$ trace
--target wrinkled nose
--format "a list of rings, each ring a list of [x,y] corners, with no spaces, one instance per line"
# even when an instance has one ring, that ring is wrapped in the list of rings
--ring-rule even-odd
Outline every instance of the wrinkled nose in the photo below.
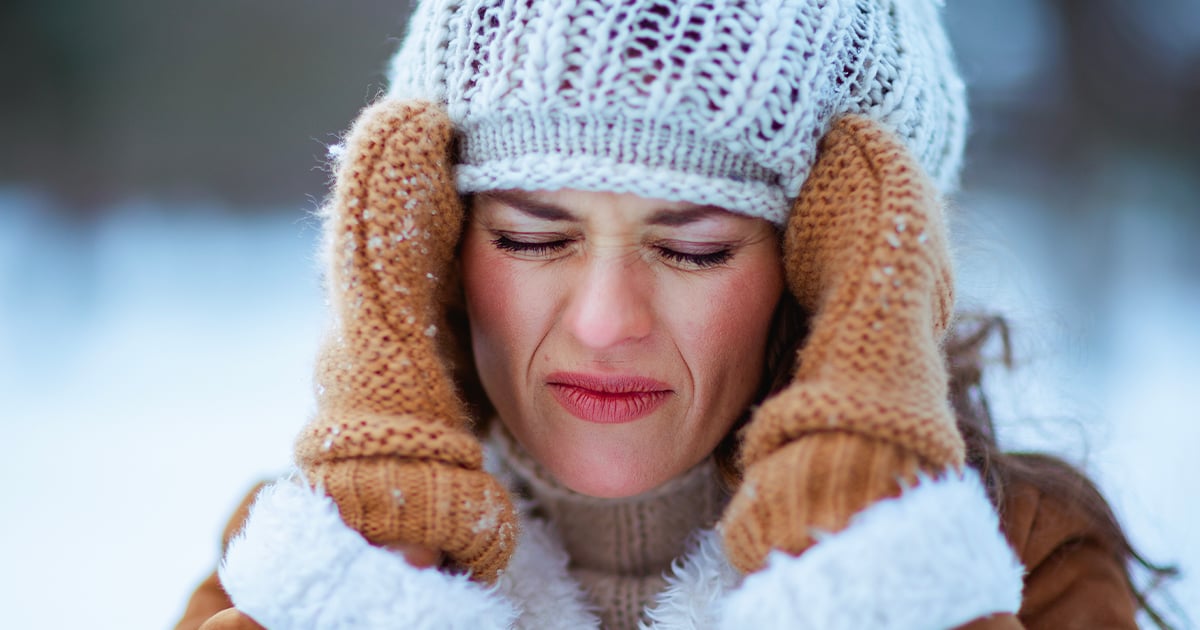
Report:
[[[611,260],[592,262],[581,276],[579,285],[573,289],[572,300],[565,315],[572,334],[586,347],[597,350],[610,348],[647,337],[652,330],[654,319],[649,287],[637,266]]]

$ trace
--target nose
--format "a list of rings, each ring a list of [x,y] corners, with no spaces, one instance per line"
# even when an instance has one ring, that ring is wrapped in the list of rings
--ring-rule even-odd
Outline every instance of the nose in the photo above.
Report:
[[[606,349],[647,337],[652,330],[654,317],[649,288],[636,264],[623,264],[619,260],[591,261],[573,292],[572,300],[565,314],[572,334],[585,346],[592,349]]]

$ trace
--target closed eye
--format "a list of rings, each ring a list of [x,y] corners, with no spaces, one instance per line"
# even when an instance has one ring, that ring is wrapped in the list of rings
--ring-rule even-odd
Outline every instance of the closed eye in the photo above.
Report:
[[[671,262],[699,269],[707,269],[727,263],[732,256],[732,250],[728,248],[718,250],[713,252],[697,253],[684,252],[658,245],[659,254],[665,259]]]
[[[570,240],[566,239],[543,241],[525,241],[515,239],[503,234],[498,234],[491,242],[498,249],[505,251],[521,254],[537,256],[558,252],[570,244]]]
[[[500,250],[525,257],[534,258],[550,257],[569,247],[575,240],[570,238],[563,238],[561,234],[548,234],[544,235],[524,234],[518,236],[505,232],[493,232],[495,237],[491,241],[492,245]],[[675,266],[686,269],[701,270],[717,267],[727,263],[733,256],[733,248],[724,246],[712,251],[684,251],[684,248],[672,245],[673,241],[666,244],[653,245],[653,248],[660,258]]]

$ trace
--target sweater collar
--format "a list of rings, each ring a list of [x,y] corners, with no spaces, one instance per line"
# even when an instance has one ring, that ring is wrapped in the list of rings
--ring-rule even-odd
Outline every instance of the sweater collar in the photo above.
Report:
[[[620,498],[599,498],[581,494],[563,486],[526,452],[497,420],[491,426],[492,441],[499,447],[502,461],[513,472],[518,492],[527,494],[558,532],[571,559],[571,568],[620,576],[659,576],[684,554],[694,532],[714,527],[728,499],[711,456],[663,485],[636,496]]]

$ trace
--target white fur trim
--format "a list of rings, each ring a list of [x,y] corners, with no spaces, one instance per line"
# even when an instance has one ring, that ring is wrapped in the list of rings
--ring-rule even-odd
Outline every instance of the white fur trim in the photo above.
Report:
[[[518,545],[506,571],[501,577],[498,584],[499,590],[521,607],[516,627],[526,630],[588,629],[601,627],[599,618],[590,611],[582,588],[567,572],[569,557],[552,527],[541,519],[529,518],[522,521]]]
[[[924,481],[897,499],[879,502],[856,517],[845,531],[826,537],[799,558],[772,552],[765,569],[743,579],[726,559],[718,532],[700,531],[692,551],[673,566],[666,588],[647,611],[648,629],[661,630],[712,628],[866,628],[903,629],[952,628],[989,614],[1018,611],[1023,571],[999,530],[998,520],[975,473],[966,476]],[[238,608],[271,630],[298,628],[519,628],[525,630],[599,628],[599,619],[590,609],[582,588],[567,572],[569,558],[550,524],[528,516],[530,505],[521,505],[521,532],[513,558],[495,588],[489,589],[463,577],[410,566],[400,555],[374,546],[343,524],[332,501],[301,483],[282,481],[261,491],[242,533],[231,544],[220,571],[222,583]]]
[[[310,629],[377,629],[508,628],[517,614],[515,607],[496,591],[461,576],[411,566],[398,554],[372,545],[343,523],[331,499],[310,489],[307,484],[284,480],[264,488],[258,496],[242,533],[232,541],[220,568],[220,581],[237,608],[271,630]]]
[[[724,628],[815,628],[833,630],[845,628],[908,629],[954,628],[990,614],[1018,612],[1021,601],[1023,569],[1000,531],[997,516],[974,470],[961,476],[953,475],[937,481],[926,479],[897,499],[881,501],[856,516],[846,530],[826,537],[798,558],[772,551],[765,569],[749,576],[724,602],[720,626]]]
[[[704,530],[697,535],[695,548],[681,561],[673,563],[671,571],[667,576],[668,587],[656,598],[655,605],[647,610],[646,616],[650,623],[641,627],[656,630],[679,630],[715,627],[717,611],[724,597],[737,586],[742,576],[728,561],[723,550],[720,535],[713,530]]]

